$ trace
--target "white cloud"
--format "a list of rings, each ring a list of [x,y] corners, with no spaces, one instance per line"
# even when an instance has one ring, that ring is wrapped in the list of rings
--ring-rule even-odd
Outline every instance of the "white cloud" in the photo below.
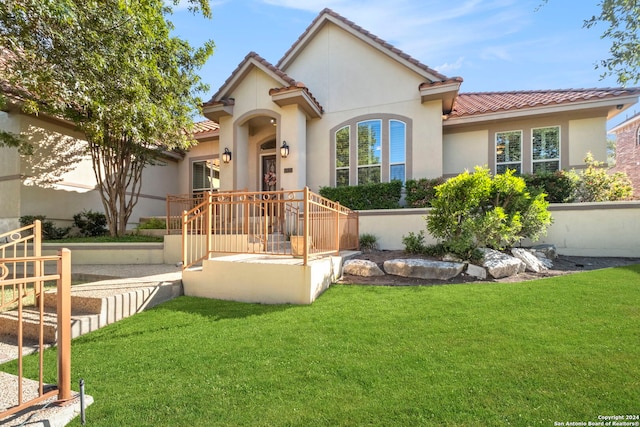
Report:
[[[453,63],[445,63],[441,65],[435,67],[436,70],[441,73],[446,75],[450,75],[456,70],[460,69],[463,65],[464,61],[464,57],[460,57]]]

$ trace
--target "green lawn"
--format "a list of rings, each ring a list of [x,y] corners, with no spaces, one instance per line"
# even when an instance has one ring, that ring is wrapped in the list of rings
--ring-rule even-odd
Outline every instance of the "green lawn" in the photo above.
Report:
[[[515,284],[477,284],[425,287],[395,287],[333,286],[311,306],[269,306],[182,297],[73,341],[73,385],[84,377],[87,391],[96,401],[87,411],[87,425],[96,426],[284,426],[415,426],[419,425],[478,426],[552,426],[556,422],[596,422],[598,415],[639,414],[640,402],[640,265]],[[32,377],[33,358],[26,363]],[[6,370],[15,370],[15,364],[2,366]],[[45,356],[53,364],[53,350]]]

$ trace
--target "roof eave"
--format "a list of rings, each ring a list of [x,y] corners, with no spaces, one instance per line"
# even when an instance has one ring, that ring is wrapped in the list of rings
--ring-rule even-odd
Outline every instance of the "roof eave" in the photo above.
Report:
[[[303,87],[290,90],[282,91],[274,91],[271,96],[274,103],[275,103],[280,107],[296,104],[303,110],[309,119],[318,118],[322,117],[322,109],[312,100],[307,91]]]
[[[443,107],[442,105],[443,114],[448,114],[452,111],[453,105],[458,94],[462,81],[455,81],[434,85],[424,84],[420,86],[420,94],[422,103],[438,99],[442,99]]]
[[[205,117],[219,124],[220,118],[233,115],[233,104],[229,105],[219,102],[221,103],[215,103],[203,106],[202,112]]]
[[[581,102],[571,102],[560,104],[538,106],[525,108],[514,110],[504,110],[486,113],[482,113],[457,117],[449,117],[443,121],[443,126],[451,126],[476,123],[499,120],[514,119],[530,116],[559,113],[573,111],[582,111],[592,109],[606,108],[607,112],[607,119],[611,118],[638,102],[639,95],[630,95],[622,97],[595,100],[589,100]]]

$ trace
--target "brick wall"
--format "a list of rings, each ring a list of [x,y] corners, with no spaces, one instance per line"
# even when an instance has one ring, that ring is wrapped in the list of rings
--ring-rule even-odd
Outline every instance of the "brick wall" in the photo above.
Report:
[[[639,142],[640,122],[640,115],[637,115],[625,123],[618,126],[614,131],[616,135],[616,166],[611,170],[615,172],[625,172],[632,181],[634,189],[634,199],[640,199],[640,146]]]

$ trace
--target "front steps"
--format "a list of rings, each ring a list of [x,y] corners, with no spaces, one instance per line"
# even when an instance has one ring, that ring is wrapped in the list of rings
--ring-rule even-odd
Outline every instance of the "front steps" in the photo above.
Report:
[[[72,309],[71,328],[72,338],[85,334],[174,298],[183,294],[181,280],[161,280],[139,281],[135,279],[115,279],[74,286],[71,289],[71,305]],[[56,311],[57,295],[56,291],[46,291],[44,299],[45,312],[44,314],[43,339],[46,344],[55,343],[57,324]],[[25,340],[37,340],[39,336],[40,325],[38,312],[35,306],[23,309],[23,336]],[[15,341],[18,328],[18,310],[0,313],[0,339],[7,339]]]

